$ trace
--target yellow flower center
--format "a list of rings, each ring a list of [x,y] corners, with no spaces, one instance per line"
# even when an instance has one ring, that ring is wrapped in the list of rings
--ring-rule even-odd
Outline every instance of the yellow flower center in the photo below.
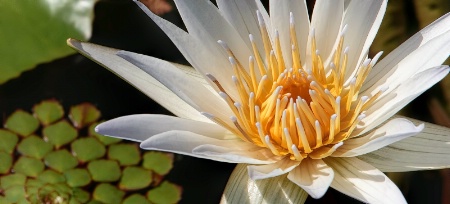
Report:
[[[218,118],[210,117],[218,123],[234,132],[244,140],[269,149],[276,155],[290,156],[291,159],[299,161],[307,157],[316,158],[322,158],[327,156],[345,140],[349,138],[358,123],[365,117],[364,111],[385,89],[381,89],[372,96],[360,96],[359,91],[367,75],[381,54],[381,52],[375,56],[373,60],[367,59],[359,67],[355,73],[346,79],[346,73],[348,54],[348,48],[343,48],[346,25],[341,32],[339,42],[329,63],[325,65],[316,46],[314,30],[310,33],[310,67],[303,67],[299,53],[293,16],[291,12],[290,34],[292,61],[292,68],[285,67],[278,32],[275,31],[272,45],[265,25],[260,14],[258,13],[260,29],[264,46],[264,53],[259,53],[251,33],[250,38],[253,47],[254,57],[249,57],[249,71],[245,70],[241,63],[237,61],[233,53],[223,41],[218,41],[230,56],[230,62],[234,72],[233,80],[239,93],[239,98],[233,99],[228,95],[214,76],[207,74],[209,78],[217,87],[220,95],[228,104],[235,115],[231,117],[235,127],[230,127]],[[257,71],[261,77],[257,80]],[[266,56],[265,60],[260,56]]]

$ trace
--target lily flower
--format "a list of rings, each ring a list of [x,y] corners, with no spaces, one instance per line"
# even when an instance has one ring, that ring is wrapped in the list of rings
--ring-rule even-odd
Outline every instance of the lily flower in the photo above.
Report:
[[[450,130],[446,128],[395,115],[403,107],[447,75],[450,67],[441,65],[450,55],[450,14],[446,14],[416,34],[380,61],[381,52],[369,59],[368,51],[382,20],[387,5],[387,0],[317,0],[310,22],[305,0],[271,0],[268,12],[258,0],[217,0],[217,7],[207,0],[174,0],[187,28],[187,32],[154,14],[138,1],[137,5],[169,36],[194,69],[147,56],[113,49],[69,39],[68,43],[83,54],[111,70],[179,117],[145,114],[120,117],[101,124],[95,129],[98,133],[139,142],[142,149],[165,151],[224,162],[248,164],[247,171],[251,180],[282,178],[300,187],[314,198],[321,198],[329,187],[367,203],[406,203],[405,199],[397,187],[383,172],[399,172],[450,167]]]

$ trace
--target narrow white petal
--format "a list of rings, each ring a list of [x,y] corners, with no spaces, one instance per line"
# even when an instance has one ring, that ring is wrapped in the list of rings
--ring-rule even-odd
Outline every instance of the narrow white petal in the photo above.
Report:
[[[281,160],[275,163],[264,165],[250,165],[247,167],[249,176],[252,180],[257,180],[269,178],[279,176],[285,174],[289,172],[300,164],[300,162],[291,160],[289,157],[286,157]]]
[[[450,68],[447,66],[440,66],[438,67],[431,68],[419,73],[408,79],[402,83],[397,87],[392,87],[393,90],[388,94],[382,97],[371,105],[366,112],[366,116],[361,122],[355,130],[354,135],[358,135],[363,134],[385,121],[396,113],[402,108],[414,99],[432,86],[443,78],[448,74]]]
[[[213,124],[175,117],[171,116],[151,114],[139,114],[137,115],[132,115],[116,118],[102,123],[95,128],[96,132],[100,134],[138,142],[142,142],[153,135],[172,130],[181,130],[188,131],[207,136],[219,139],[225,139],[227,132],[227,130],[215,124]]]
[[[331,185],[331,187],[343,193],[366,203],[407,203],[397,186],[383,173],[374,167],[356,158],[331,158],[329,157],[324,159],[325,163],[334,170],[334,179]]]
[[[82,54],[103,66],[119,76],[145,94],[179,117],[201,121],[208,122],[212,122],[185,102],[178,97],[163,85],[151,76],[147,74],[142,70],[116,55],[117,49],[110,48],[85,42],[81,42],[74,39],[69,39],[67,43],[73,48]]]
[[[448,13],[421,30],[393,51],[378,63],[375,66],[369,75],[361,90],[370,93],[380,86],[385,86],[394,87],[401,83],[415,74],[429,68],[440,65],[447,59],[450,54],[450,26],[450,13]]]
[[[276,162],[262,154],[257,154],[257,158],[253,157],[254,155],[250,154],[249,151],[259,151],[258,147],[252,144],[243,141],[239,139],[231,140],[224,140],[210,137],[186,131],[180,131],[172,130],[155,135],[147,139],[141,143],[140,147],[147,150],[151,150],[164,151],[187,155],[195,157],[209,159],[222,162],[237,163],[262,164],[266,164]],[[222,152],[222,154],[199,154],[195,152],[195,148],[200,148],[204,145],[213,145],[221,148],[216,152]],[[273,156],[273,154],[269,154],[268,156]]]
[[[324,162],[320,158],[319,160],[311,159],[303,160],[300,166],[291,171],[288,175],[288,179],[295,183],[301,187],[312,197],[316,199],[321,198],[325,194],[333,180],[334,176],[334,172],[332,168],[331,168]]]
[[[425,123],[425,129],[416,135],[397,142],[373,152],[363,155],[357,157],[371,164],[385,172],[398,172],[419,170],[434,169],[450,168],[450,129],[448,128],[428,123]],[[411,119],[415,124],[424,122]]]
[[[390,120],[385,124],[381,126],[362,136],[357,137],[346,140],[343,145],[336,150],[331,156],[338,157],[352,157],[362,155],[374,151],[398,141],[415,135],[419,133],[423,130],[424,126],[423,124],[416,126],[410,121],[404,118],[397,118]]]

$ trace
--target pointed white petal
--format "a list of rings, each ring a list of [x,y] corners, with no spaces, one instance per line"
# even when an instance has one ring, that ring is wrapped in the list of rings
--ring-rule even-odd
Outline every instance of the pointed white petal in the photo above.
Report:
[[[357,127],[352,135],[358,135],[363,134],[368,131],[385,121],[396,113],[402,108],[414,99],[432,86],[439,81],[448,74],[450,68],[447,66],[441,66],[428,69],[413,76],[402,83],[397,87],[392,87],[393,90],[388,94],[381,97],[368,108],[366,112],[366,116]]]
[[[309,32],[309,25],[310,27],[309,17],[305,1],[291,0],[276,1],[271,0],[269,5],[270,11],[270,18],[272,25],[272,30],[268,32],[278,31],[280,38],[280,40],[284,61],[287,68],[291,68],[292,66],[291,42],[290,37],[290,12],[292,12],[294,18],[296,31],[296,35],[299,45],[300,56],[304,59],[305,58],[306,46],[307,41]]]
[[[450,168],[450,129],[448,128],[428,123],[425,123],[425,127],[423,131],[416,135],[397,142],[373,152],[363,155],[357,157],[373,165],[382,171],[389,172],[398,172],[420,170]],[[408,119],[416,123],[422,123],[424,122],[411,119]]]
[[[380,127],[373,130],[365,135],[358,137],[349,139],[343,142],[345,143],[333,153],[332,156],[337,157],[352,157],[362,155],[374,151],[398,141],[413,136],[417,134],[423,130],[424,126],[423,124],[416,126],[410,121],[404,118],[396,118],[391,120],[390,120],[385,124]]]
[[[354,157],[352,158],[333,158],[329,157],[324,159],[325,163],[333,169],[335,173],[333,182],[331,183],[331,187],[343,193],[366,203],[407,203],[397,186],[383,173],[374,167]]]
[[[248,151],[259,151],[258,147],[252,144],[243,141],[239,139],[229,140],[223,140],[202,135],[197,134],[192,132],[172,130],[155,135],[150,137],[141,143],[140,147],[147,150],[151,150],[164,151],[187,155],[195,157],[209,159],[222,162],[236,163],[265,164],[276,162],[267,157],[269,155],[260,154],[256,154],[256,158]],[[195,151],[196,148],[200,148],[204,145],[213,145],[222,148],[216,151],[219,152],[224,152],[221,154],[197,154]]]
[[[241,204],[266,203],[270,204],[287,203],[304,203],[308,196],[308,194],[297,185],[286,178],[286,176],[281,176],[258,180],[252,180],[248,175],[246,164],[238,164],[229,179],[220,202],[222,204]]]
[[[264,165],[250,165],[247,167],[249,176],[252,180],[257,180],[269,178],[279,176],[285,174],[289,172],[300,164],[300,162],[291,160],[289,157],[284,157],[283,159],[275,163]]]
[[[349,46],[347,70],[346,77],[349,77],[360,63],[366,58],[369,48],[372,43],[379,28],[386,9],[387,0],[372,0],[370,1],[350,1],[346,9],[342,25],[347,25],[348,29],[345,36],[344,48]]]
[[[116,118],[102,123],[95,128],[95,131],[100,134],[138,142],[142,142],[153,135],[172,130],[183,130],[205,135],[219,139],[225,139],[225,135],[227,134],[227,130],[215,124],[208,123],[185,119],[171,116],[150,114],[139,114],[137,115],[132,115]]]
[[[208,122],[212,122],[185,102],[178,97],[154,78],[132,64],[121,58],[115,55],[118,50],[116,49],[105,47],[85,42],[81,42],[74,39],[69,39],[67,42],[69,46],[75,49],[82,54],[103,66],[119,76],[145,94],[179,117]]]
[[[333,180],[334,176],[334,172],[332,168],[331,168],[324,162],[320,159],[317,160],[313,159],[307,159],[303,160],[300,166],[291,171],[288,175],[288,179],[295,183],[301,187],[312,197],[316,199],[321,198],[325,194]]]
[[[375,66],[369,75],[361,90],[369,93],[376,91],[377,87],[382,86],[396,87],[396,86],[412,76],[426,69],[440,65],[447,59],[450,54],[450,26],[450,13],[448,13],[421,30],[393,51],[378,63]]]

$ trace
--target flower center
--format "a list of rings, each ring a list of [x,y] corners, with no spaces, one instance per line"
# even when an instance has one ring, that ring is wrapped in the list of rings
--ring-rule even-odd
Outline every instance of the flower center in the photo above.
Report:
[[[292,61],[292,68],[285,67],[279,36],[277,30],[271,42],[262,15],[257,12],[264,49],[264,54],[258,51],[254,38],[250,35],[254,55],[249,58],[249,71],[245,70],[241,63],[237,61],[233,53],[223,41],[218,41],[229,55],[230,62],[235,74],[232,78],[239,94],[239,98],[231,98],[213,75],[206,74],[215,85],[220,95],[228,104],[235,115],[231,117],[234,127],[230,127],[223,121],[211,115],[205,115],[233,132],[244,140],[269,149],[276,155],[290,156],[291,159],[299,161],[307,157],[316,158],[322,158],[329,155],[347,139],[360,121],[365,117],[364,111],[386,89],[381,89],[372,96],[360,96],[359,91],[367,75],[380,56],[381,52],[376,55],[373,60],[367,59],[359,67],[353,76],[345,77],[349,48],[343,48],[346,25],[341,31],[339,41],[334,51],[332,59],[324,63],[316,46],[314,28],[310,34],[310,63],[306,66],[302,64],[295,31],[295,26],[292,12],[290,22],[290,34]]]

